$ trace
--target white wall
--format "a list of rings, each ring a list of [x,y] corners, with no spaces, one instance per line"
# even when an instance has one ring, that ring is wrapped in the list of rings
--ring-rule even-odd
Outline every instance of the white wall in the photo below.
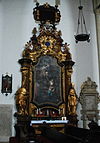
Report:
[[[38,26],[34,21],[33,19],[32,12],[35,5],[32,0],[0,0],[0,68],[0,82],[1,80],[2,74],[8,73],[13,75],[13,90],[12,94],[7,96],[3,95],[0,92],[0,104],[13,104],[14,106],[14,95],[16,91],[21,84],[21,80],[20,67],[17,61],[21,58],[21,54],[23,50],[23,48],[25,44],[29,40],[31,36],[31,32],[34,26]],[[84,42],[79,42],[77,45],[75,42],[74,35],[76,31],[77,27],[78,9],[78,1],[76,0],[62,0],[60,5],[59,7],[61,11],[61,15],[62,15],[60,24],[57,26],[60,31],[61,29],[63,40],[69,44],[70,44],[70,50],[72,54],[73,60],[74,61],[76,62],[74,68],[73,78],[72,79],[75,83],[75,84],[78,96],[79,95],[80,89],[81,84],[86,80],[88,76],[98,84],[99,83],[98,66],[97,48],[96,39],[95,17],[93,11],[92,4],[92,0],[82,0],[84,8],[83,10],[87,26],[87,28],[90,32],[91,36],[91,40],[90,43]],[[48,1],[50,0],[39,0],[40,3],[43,4],[47,2],[52,5],[54,5],[54,0]],[[0,83],[0,87],[1,89],[1,85]],[[79,124],[81,123],[80,121]]]

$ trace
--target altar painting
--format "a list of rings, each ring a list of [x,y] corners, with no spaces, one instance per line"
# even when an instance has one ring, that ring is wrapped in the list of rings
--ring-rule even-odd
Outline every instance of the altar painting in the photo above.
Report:
[[[58,104],[60,103],[62,99],[61,98],[61,71],[60,67],[57,63],[57,60],[54,58],[50,56],[41,56],[39,60],[37,65],[35,66],[34,77],[34,99],[32,100],[38,104]]]

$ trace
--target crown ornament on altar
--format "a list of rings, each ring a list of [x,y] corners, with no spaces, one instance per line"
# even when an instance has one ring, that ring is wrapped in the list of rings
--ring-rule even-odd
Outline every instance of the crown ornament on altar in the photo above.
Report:
[[[56,0],[55,2],[55,6],[53,6],[49,5],[46,1],[46,3],[42,5],[39,5],[39,2],[36,0],[33,1],[36,2],[36,6],[33,10],[33,16],[36,22],[40,23],[41,24],[51,24],[55,25],[59,23],[60,22],[60,18],[61,18],[60,12],[58,8],[59,3],[60,5],[60,0]]]

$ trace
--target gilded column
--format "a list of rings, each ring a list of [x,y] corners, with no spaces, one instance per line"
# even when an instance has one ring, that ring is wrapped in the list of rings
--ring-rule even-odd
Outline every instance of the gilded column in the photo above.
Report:
[[[63,66],[64,70],[64,75],[65,73],[64,78],[65,76],[64,83],[65,91],[64,95],[65,109],[66,113],[65,111],[65,116],[68,116],[68,95],[69,89],[71,85],[71,76],[73,71],[72,67],[74,64],[74,62],[72,61],[65,61],[63,62],[64,68]]]
[[[26,91],[27,99],[27,105],[28,109],[26,110],[28,110],[28,114],[29,114],[29,110],[30,96],[30,81],[31,83],[30,79],[33,79],[29,77],[33,74],[31,74],[32,70],[31,72],[32,64],[32,60],[30,59],[23,58],[19,60],[19,62],[21,65],[22,79],[22,83],[21,87],[25,89],[27,92]]]

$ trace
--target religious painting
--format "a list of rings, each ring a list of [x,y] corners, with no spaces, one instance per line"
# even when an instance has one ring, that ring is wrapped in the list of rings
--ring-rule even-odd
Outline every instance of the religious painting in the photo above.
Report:
[[[4,92],[7,97],[8,93],[12,93],[12,74],[11,76],[7,75],[3,76],[5,75],[2,75],[2,87],[1,91],[3,94]]]
[[[44,104],[51,104],[49,105],[53,104],[57,105],[58,104],[62,101],[61,92],[61,69],[59,65],[57,63],[57,59],[54,58],[50,56],[41,56],[36,66],[35,65],[34,78],[34,100],[33,98],[34,102],[35,102],[39,105]]]

